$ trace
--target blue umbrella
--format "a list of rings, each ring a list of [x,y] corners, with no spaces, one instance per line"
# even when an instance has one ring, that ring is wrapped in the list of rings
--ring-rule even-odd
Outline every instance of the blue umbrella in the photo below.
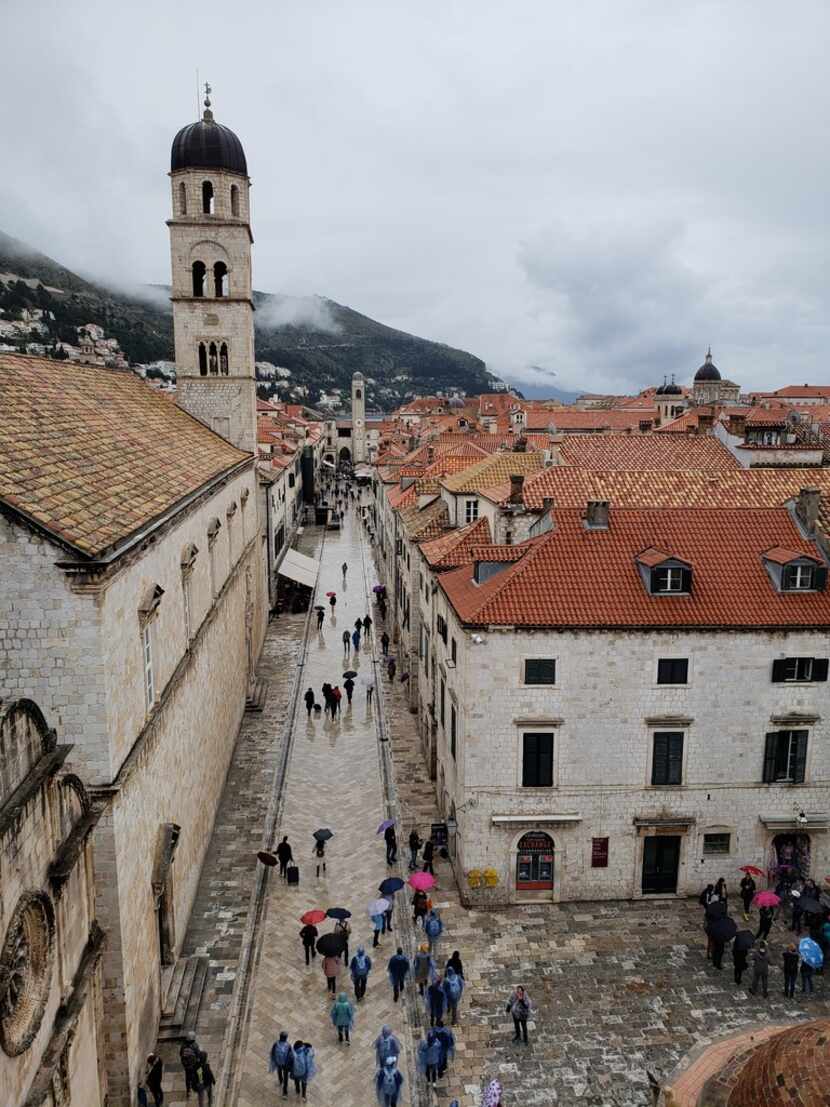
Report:
[[[389,894],[393,894],[404,887],[404,881],[396,877],[391,877],[385,879],[379,886],[380,892],[385,895]]]
[[[800,940],[799,945],[799,951],[802,958],[809,966],[815,969],[820,968],[823,963],[823,955],[820,946],[811,938],[805,937]]]

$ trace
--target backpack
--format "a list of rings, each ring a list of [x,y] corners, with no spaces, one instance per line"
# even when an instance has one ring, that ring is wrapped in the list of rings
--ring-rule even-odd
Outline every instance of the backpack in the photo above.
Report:
[[[441,931],[441,921],[434,917],[426,919],[425,930],[428,936],[435,937],[439,935]]]

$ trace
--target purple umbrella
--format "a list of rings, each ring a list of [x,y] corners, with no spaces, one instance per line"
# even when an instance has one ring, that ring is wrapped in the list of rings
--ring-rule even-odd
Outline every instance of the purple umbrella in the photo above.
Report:
[[[377,834],[381,834],[387,829],[394,826],[395,824],[394,820],[386,819],[379,826],[376,832]]]

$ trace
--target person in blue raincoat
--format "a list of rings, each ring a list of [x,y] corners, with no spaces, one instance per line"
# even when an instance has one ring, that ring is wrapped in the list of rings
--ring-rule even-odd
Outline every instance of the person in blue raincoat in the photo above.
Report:
[[[374,1045],[376,1056],[376,1062],[379,1069],[382,1069],[387,1059],[390,1057],[396,1058],[400,1056],[401,1046],[399,1041],[392,1032],[391,1028],[387,1024],[382,1027],[381,1033],[375,1041]]]
[[[385,915],[382,913],[371,916],[374,931],[373,940],[373,948],[379,946],[380,935],[384,928]]]
[[[345,992],[340,992],[330,1011],[331,1020],[338,1033],[338,1040],[341,1044],[345,1040],[346,1044],[350,1046],[350,1030],[353,1025],[355,1011]]]
[[[442,978],[439,974],[427,989],[425,997],[425,1008],[430,1020],[430,1025],[434,1027],[436,1022],[443,1019],[444,1012],[446,1001]]]
[[[458,1020],[458,1007],[464,988],[464,980],[456,974],[455,970],[451,967],[447,967],[444,978],[443,985],[447,1007],[447,1014],[451,1019],[452,1025],[456,1025]]]
[[[307,1086],[316,1073],[316,1067],[314,1051],[310,1043],[299,1040],[294,1043],[293,1052],[291,1074],[294,1081],[296,1094],[301,1095],[304,1100],[306,1099]]]
[[[349,967],[354,986],[356,1000],[360,1002],[365,995],[368,977],[372,967],[372,962],[362,945],[357,948],[355,956],[351,960]]]
[[[406,978],[410,970],[410,964],[408,958],[404,955],[402,947],[398,947],[395,955],[390,958],[387,968],[389,980],[393,988],[393,998],[396,1003],[403,990]]]
[[[377,1101],[380,1107],[397,1107],[401,1087],[403,1083],[403,1077],[397,1067],[397,1057],[388,1057],[382,1068],[376,1073],[375,1082]]]
[[[436,950],[439,938],[443,932],[443,923],[437,910],[433,909],[428,914],[424,922],[424,931],[429,943],[429,953],[434,954]]]
[[[441,1045],[442,1051],[442,1055],[439,1063],[438,1076],[442,1077],[450,1061],[454,1060],[455,1044],[455,1040],[454,1036],[449,1028],[445,1027],[442,1020],[438,1020],[435,1030],[436,1035]]]
[[[269,1072],[276,1072],[278,1085],[282,1092],[283,1098],[287,1097],[289,1077],[291,1073],[293,1054],[292,1048],[288,1040],[288,1033],[284,1031],[280,1033],[279,1040],[274,1043],[271,1049],[269,1059]]]
[[[427,1083],[435,1085],[437,1081],[442,1054],[442,1045],[434,1029],[430,1029],[425,1038],[419,1042],[417,1049],[417,1063],[419,1071],[424,1075]]]

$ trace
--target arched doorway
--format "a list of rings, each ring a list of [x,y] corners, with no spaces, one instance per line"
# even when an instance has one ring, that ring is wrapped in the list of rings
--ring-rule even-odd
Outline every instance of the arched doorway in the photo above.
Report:
[[[769,869],[770,879],[774,886],[791,884],[809,878],[811,862],[811,839],[807,833],[788,832],[775,835],[770,848]]]
[[[532,831],[523,835],[517,846],[516,865],[516,891],[549,891],[553,889],[554,867],[554,841],[548,834],[538,831]]]
[[[345,462],[350,464],[351,460],[351,454],[349,448],[344,446],[340,449],[339,454],[339,459],[341,463]]]

